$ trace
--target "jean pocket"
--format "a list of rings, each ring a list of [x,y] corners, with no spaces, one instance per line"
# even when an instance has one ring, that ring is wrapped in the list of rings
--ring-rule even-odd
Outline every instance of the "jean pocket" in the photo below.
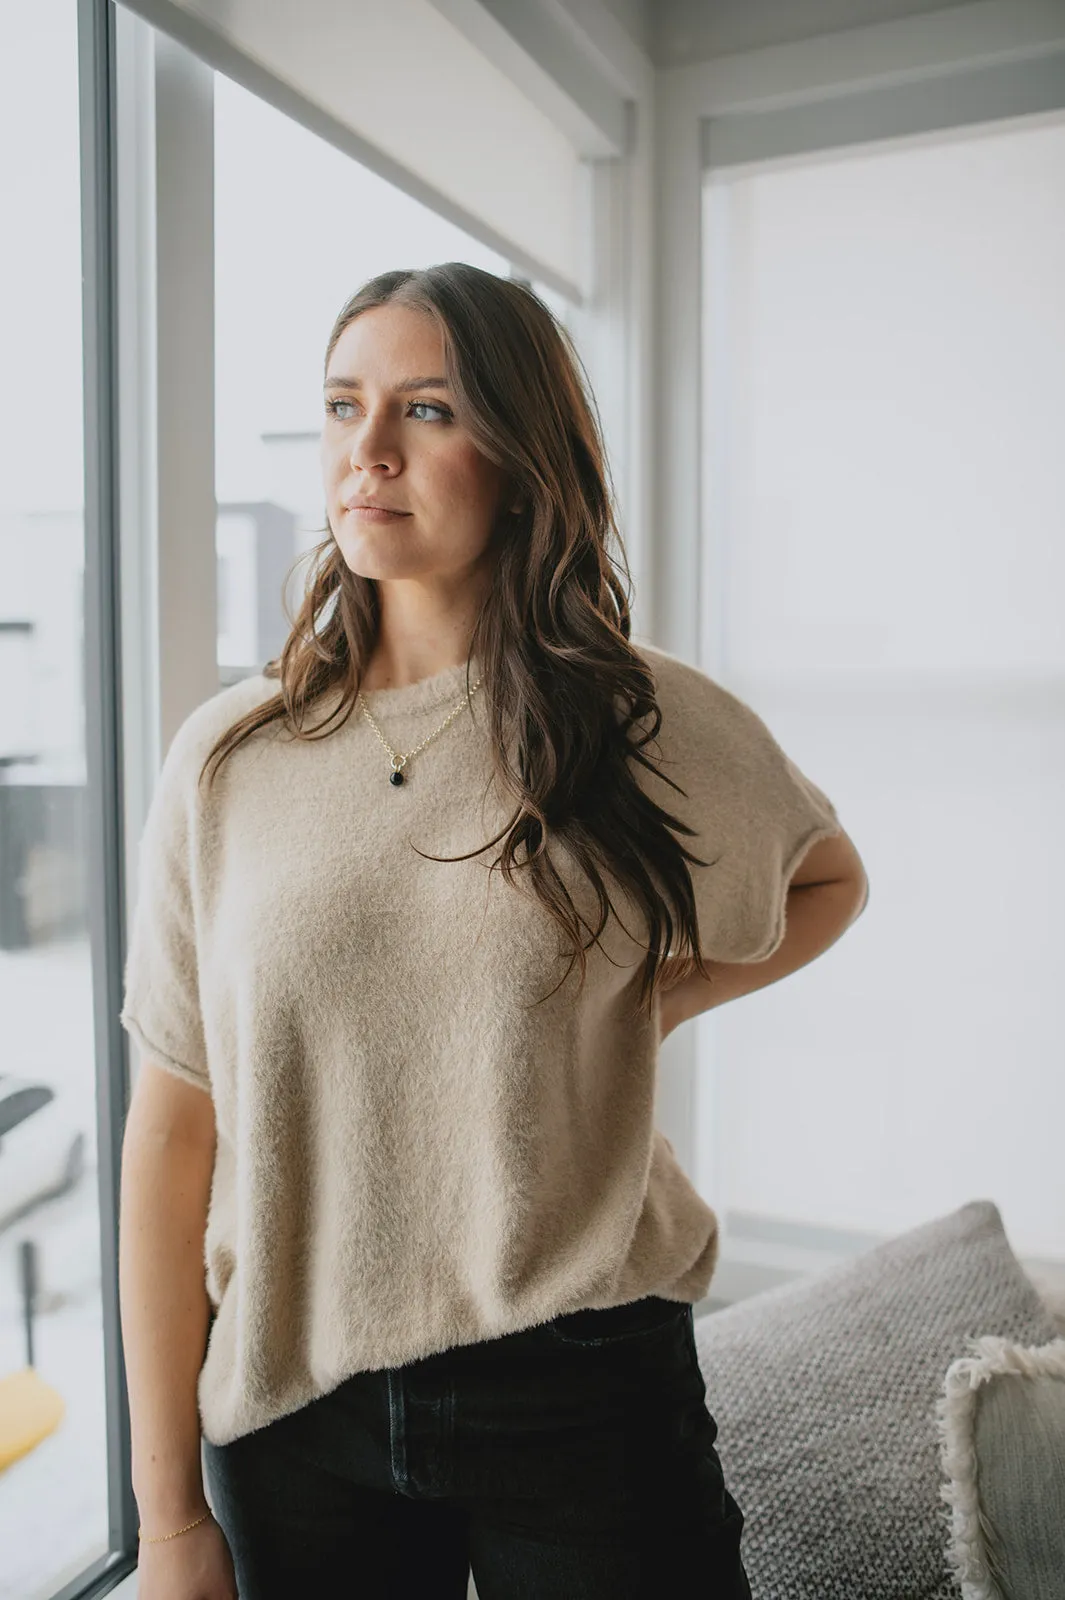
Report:
[[[585,1308],[573,1312],[560,1314],[543,1326],[546,1333],[559,1343],[577,1346],[615,1346],[652,1338],[655,1334],[670,1333],[691,1314],[690,1302],[679,1302],[652,1295],[622,1305],[603,1308]]]

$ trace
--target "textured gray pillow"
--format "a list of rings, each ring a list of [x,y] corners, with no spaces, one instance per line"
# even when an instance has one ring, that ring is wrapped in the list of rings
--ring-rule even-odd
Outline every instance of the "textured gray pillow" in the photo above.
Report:
[[[969,1353],[969,1341],[991,1333],[1027,1344],[1047,1343],[1057,1332],[1048,1310],[1009,1247],[998,1208],[992,1201],[977,1201],[901,1235],[818,1277],[774,1289],[695,1321],[696,1342],[726,1482],[744,1513],[743,1556],[755,1600],[959,1600],[962,1590],[946,1559],[951,1539],[951,1511],[942,1502],[937,1407],[949,1364]]]

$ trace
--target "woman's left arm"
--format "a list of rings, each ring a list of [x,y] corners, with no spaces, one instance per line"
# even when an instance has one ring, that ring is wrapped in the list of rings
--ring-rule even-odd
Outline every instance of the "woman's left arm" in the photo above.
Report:
[[[758,962],[726,963],[707,959],[704,964],[712,976],[710,983],[696,972],[660,992],[661,1039],[686,1020],[723,1003],[771,984],[812,961],[837,941],[864,910],[868,899],[868,879],[857,851],[845,831],[812,844],[790,881],[787,894],[785,934],[781,943],[769,958]]]

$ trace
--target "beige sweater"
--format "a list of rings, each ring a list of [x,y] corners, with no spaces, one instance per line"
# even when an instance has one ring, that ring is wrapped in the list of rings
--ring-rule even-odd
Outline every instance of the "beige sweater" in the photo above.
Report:
[[[718,1223],[653,1123],[659,1016],[636,1016],[633,997],[643,951],[612,917],[578,997],[579,966],[549,1001],[535,1006],[565,971],[561,930],[538,903],[487,869],[498,847],[458,866],[431,862],[413,849],[450,855],[482,845],[514,809],[491,785],[484,690],[410,763],[403,786],[390,785],[388,755],[359,711],[330,737],[302,744],[273,723],[226,760],[208,794],[196,792],[196,776],[209,745],[238,715],[276,690],[259,674],[217,694],[188,716],[171,743],[145,824],[121,1022],[150,1058],[213,1095],[218,1139],[205,1242],[206,1289],[216,1311],[197,1391],[204,1436],[219,1445],[258,1428],[327,1392],[347,1377],[541,1323],[566,1310],[621,1304],[651,1293],[690,1302],[705,1295],[717,1260]],[[766,958],[783,938],[786,883],[811,842],[841,829],[831,802],[791,764],[756,713],[700,671],[655,647],[634,641],[654,670],[663,722],[656,747],[689,800],[635,763],[638,780],[664,807],[700,829],[687,845],[716,868],[692,868],[705,955],[728,962]],[[412,750],[464,695],[464,665],[368,698],[392,747]],[[595,926],[594,896],[555,840],[552,856],[584,916]],[[629,931],[643,932],[632,905],[608,882]]]

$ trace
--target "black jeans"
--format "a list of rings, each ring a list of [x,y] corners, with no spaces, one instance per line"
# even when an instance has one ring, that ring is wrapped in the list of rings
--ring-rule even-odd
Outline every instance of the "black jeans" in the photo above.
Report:
[[[625,1306],[563,1314],[540,1326],[429,1356],[404,1366],[356,1374],[298,1411],[221,1447],[204,1442],[207,1492],[232,1553],[242,1600],[465,1600],[471,1567],[479,1600],[752,1600],[739,1549],[744,1518],[725,1486],[695,1348],[692,1306],[651,1296]]]

